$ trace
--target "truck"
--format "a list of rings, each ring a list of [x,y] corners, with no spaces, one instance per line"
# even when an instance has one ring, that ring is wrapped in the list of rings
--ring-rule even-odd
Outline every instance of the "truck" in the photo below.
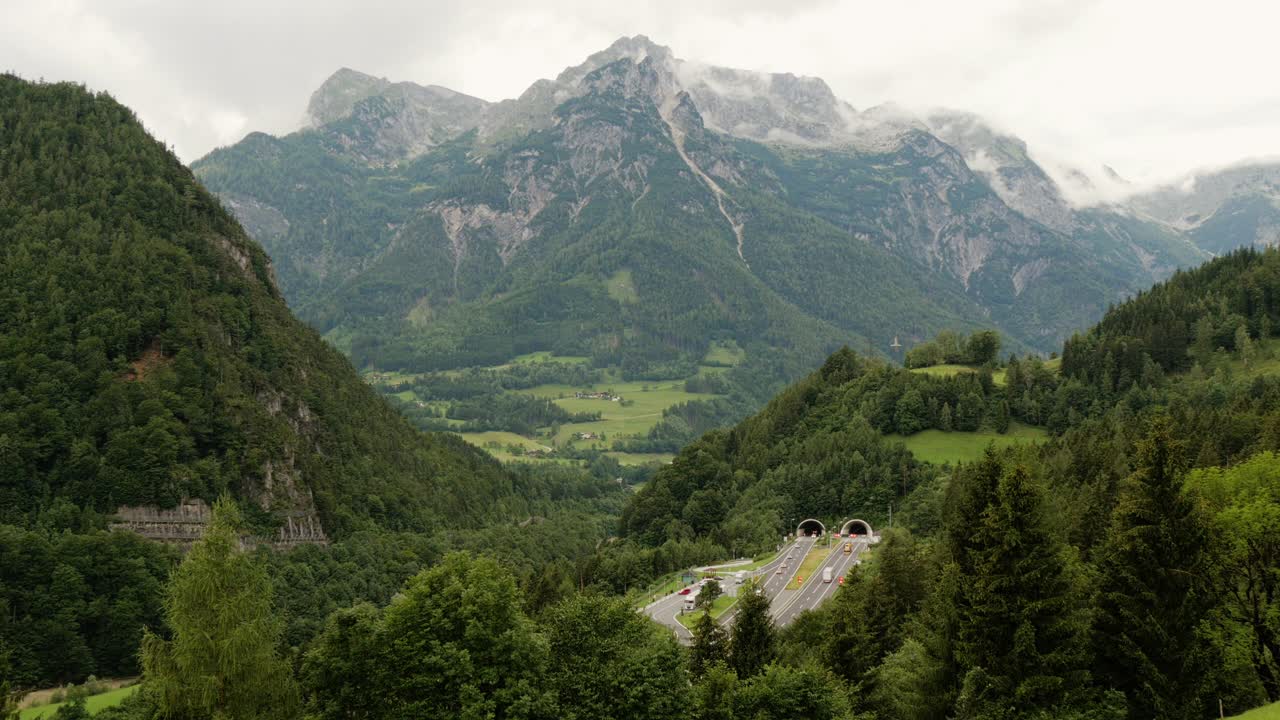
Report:
[[[832,582],[833,576],[833,568],[827,567],[823,569],[823,582],[828,583]]]
[[[697,598],[701,591],[703,585],[699,584],[692,588],[691,592],[685,595],[683,601],[683,609],[686,611],[692,611],[696,606]]]
[[[843,552],[846,554],[851,554],[852,550],[852,542],[845,542],[844,545]]]
[[[745,581],[746,575],[745,571],[739,571],[735,573],[734,580],[736,584],[743,584]]]

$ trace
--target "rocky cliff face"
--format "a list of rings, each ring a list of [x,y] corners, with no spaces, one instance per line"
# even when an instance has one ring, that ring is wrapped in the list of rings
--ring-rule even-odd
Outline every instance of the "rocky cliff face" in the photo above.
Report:
[[[518,98],[490,104],[449,91],[381,80],[347,70],[338,72],[314,96],[308,113],[318,128],[286,139],[275,155],[234,147],[199,162],[197,168],[277,257],[286,291],[322,329],[359,325],[426,306],[437,309],[509,296],[530,283],[563,282],[595,261],[567,264],[588,241],[603,257],[626,257],[655,224],[676,236],[720,235],[704,252],[724,252],[736,281],[770,289],[782,301],[855,333],[896,335],[895,327],[956,323],[956,313],[997,325],[1026,344],[1045,348],[1095,319],[1106,305],[1204,257],[1179,231],[1123,208],[1075,208],[1018,138],[993,130],[974,116],[949,111],[919,118],[889,104],[860,111],[839,100],[821,79],[714,67],[676,58],[669,49],[638,35],[620,40],[553,78],[536,82]],[[354,165],[331,176],[325,205],[282,183],[265,192],[232,177],[256,167],[308,187],[319,179],[304,176],[317,141],[322,152]],[[880,303],[891,294],[870,290],[879,283],[896,283],[909,298],[873,317],[836,313],[829,294],[868,292]],[[820,289],[794,278],[826,276]],[[669,273],[651,279],[657,286],[675,281]],[[917,300],[933,309],[913,313]],[[414,331],[437,332],[414,321]]]
[[[940,111],[928,115],[926,122],[936,136],[962,153],[968,166],[983,177],[1005,204],[1026,217],[1060,232],[1070,232],[1076,226],[1074,212],[1057,185],[1029,156],[1026,143],[1015,137],[997,132],[976,116],[964,112]]]

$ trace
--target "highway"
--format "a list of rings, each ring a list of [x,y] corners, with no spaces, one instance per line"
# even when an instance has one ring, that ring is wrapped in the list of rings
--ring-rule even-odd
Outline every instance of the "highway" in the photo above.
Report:
[[[826,548],[826,538],[801,536],[792,541],[769,563],[749,573],[761,586],[771,601],[770,611],[776,625],[783,626],[791,623],[802,612],[816,608],[833,596],[839,586],[839,578],[847,575],[869,546],[866,536],[850,538],[832,538],[831,549]],[[685,596],[674,593],[657,600],[642,609],[645,614],[672,629],[679,641],[686,644],[692,642],[692,633],[678,622]],[[736,595],[737,590],[747,586],[734,584],[735,565],[746,564],[742,562],[697,569],[699,575],[713,572],[722,578],[721,584],[727,595]],[[786,589],[795,578],[806,555],[811,549],[828,554],[810,577],[805,577],[798,589]],[[736,613],[736,606],[717,619],[721,625],[730,626]],[[833,569],[832,583],[822,583],[822,570],[825,566]],[[846,555],[842,549],[847,541],[852,543],[852,551]]]
[[[814,551],[828,553],[823,562],[817,566],[811,577],[805,577],[798,589],[784,589],[772,596],[771,613],[777,626],[787,626],[803,611],[815,609],[832,596],[840,585],[839,579],[847,575],[867,547],[865,540],[840,538],[832,538],[832,545],[829,551],[824,542]],[[822,582],[822,570],[828,567],[832,568],[832,583]],[[849,555],[843,552],[844,542],[853,543]]]

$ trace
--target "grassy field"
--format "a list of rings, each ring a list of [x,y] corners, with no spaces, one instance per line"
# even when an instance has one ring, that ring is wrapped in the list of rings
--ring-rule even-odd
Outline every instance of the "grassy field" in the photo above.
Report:
[[[668,464],[673,460],[675,454],[667,453],[629,453],[613,451],[609,451],[604,454],[615,459],[621,464],[625,466],[643,465],[653,462]]]
[[[103,709],[116,705],[137,690],[138,686],[134,685],[91,696],[86,699],[86,708],[92,715]],[[38,718],[51,718],[63,703],[58,703],[39,706],[19,711],[19,720],[34,720]]]
[[[1254,357],[1247,365],[1238,353],[1225,354],[1225,360],[1217,360],[1205,369],[1210,373],[1220,364],[1224,364],[1233,375],[1251,378],[1266,375],[1273,375],[1280,374],[1280,338],[1254,341]]]
[[[811,582],[816,578],[820,579],[820,570],[839,545],[834,545],[830,548],[825,546],[825,541],[820,539],[805,556],[795,577],[787,584],[787,589],[799,589],[804,582]]]
[[[506,462],[528,460],[524,456],[511,454],[507,449],[508,446],[515,445],[530,450],[536,449],[551,450],[549,446],[514,433],[505,431],[488,431],[480,432],[456,433],[469,443],[485,450],[501,461]],[[575,464],[579,461],[552,459]]]
[[[1034,442],[1047,438],[1047,433],[1040,428],[1016,422],[1011,422],[1008,433],[1002,434],[986,429],[975,432],[946,432],[930,429],[908,436],[892,435],[888,437],[901,441],[918,459],[940,464],[972,461],[980,458],[988,445],[994,443],[997,448],[1028,442]]]
[[[590,358],[583,356],[558,356],[549,351],[539,351],[517,356],[512,359],[510,363],[502,366],[495,366],[501,368],[513,365],[551,363],[552,362],[574,364],[581,364],[587,362]]]
[[[978,371],[977,367],[965,365],[946,364],[920,368],[913,368],[911,372],[942,377],[950,377],[962,373],[974,373]],[[1004,369],[1000,369],[992,373],[993,382],[998,386],[1004,386],[1006,381]]]
[[[597,421],[562,425],[555,439],[558,446],[609,448],[615,438],[644,436],[662,417],[662,410],[685,401],[716,397],[710,394],[685,392],[683,380],[604,383],[588,387],[579,387],[567,385],[544,385],[519,391],[555,400],[558,405],[573,413],[601,413],[601,420]],[[574,393],[581,390],[610,391],[621,396],[626,403],[592,399],[576,399]],[[603,433],[606,440],[574,440],[573,435],[580,432]]]
[[[385,370],[372,370],[362,373],[363,379],[370,384],[379,385],[393,385],[412,382],[419,376],[414,374]]]
[[[503,446],[516,445],[529,449],[550,449],[549,447],[512,432],[499,431],[457,433],[464,439],[475,446],[485,447],[493,442]]]
[[[745,352],[734,342],[713,342],[702,362],[713,365],[724,365],[735,366],[741,363],[745,356]]]
[[[617,302],[625,304],[633,303],[639,300],[630,269],[623,269],[614,273],[606,282],[606,287],[608,295]]]
[[[1236,716],[1231,716],[1233,720],[1280,720],[1280,703],[1273,704],[1259,707]]]
[[[460,433],[468,442],[485,449],[502,461],[523,459],[506,451],[506,446],[517,445],[528,449],[557,447],[591,448],[608,451],[616,438],[642,437],[661,420],[663,411],[676,404],[692,400],[715,398],[714,394],[686,392],[684,378],[660,381],[603,382],[588,386],[550,384],[516,391],[550,399],[571,413],[601,413],[601,420],[561,425],[554,437],[542,436],[531,439],[507,432]],[[490,368],[499,370],[522,365],[554,362],[585,363],[590,358],[578,356],[557,356],[546,350],[517,356],[504,364]],[[706,360],[731,365],[740,361],[744,353],[733,343],[722,344],[716,343],[708,353]],[[674,456],[666,453],[631,454],[609,451],[609,455],[626,465],[639,465],[652,462],[669,463]],[[369,371],[363,374],[365,381],[382,386],[411,382],[415,375],[391,371]],[[577,391],[610,391],[621,396],[623,402],[574,398]],[[411,403],[419,399],[411,389],[394,394],[400,400]],[[578,432],[605,436],[603,440],[579,440],[574,437]],[[447,408],[447,401],[431,401],[426,404],[435,409]],[[614,276],[620,281],[630,279],[626,276]],[[461,421],[450,421],[450,425],[462,425]],[[724,371],[721,366],[709,370]]]

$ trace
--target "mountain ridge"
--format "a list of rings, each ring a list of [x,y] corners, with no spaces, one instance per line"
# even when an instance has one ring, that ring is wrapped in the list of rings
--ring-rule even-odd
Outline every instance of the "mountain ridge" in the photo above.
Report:
[[[284,291],[300,314],[363,365],[412,371],[501,362],[534,350],[589,356],[601,366],[618,366],[626,357],[630,375],[693,367],[712,338],[757,344],[746,364],[781,354],[796,369],[820,361],[833,342],[876,348],[895,336],[921,341],[944,327],[996,326],[1014,348],[1047,351],[1116,301],[1208,256],[1179,232],[1120,208],[1076,209],[1019,140],[960,115],[920,120],[888,104],[857,112],[819,79],[712,67],[678,59],[669,49],[638,35],[623,39],[511,99],[481,106],[454,129],[404,142],[394,133],[413,124],[373,111],[392,103],[385,81],[345,73],[318,106],[353,110],[329,123],[280,138],[254,136],[199,160],[194,167],[277,259]],[[634,275],[640,303],[623,307],[603,292],[608,277],[624,270]],[[777,330],[763,335],[728,302],[739,295]]]

